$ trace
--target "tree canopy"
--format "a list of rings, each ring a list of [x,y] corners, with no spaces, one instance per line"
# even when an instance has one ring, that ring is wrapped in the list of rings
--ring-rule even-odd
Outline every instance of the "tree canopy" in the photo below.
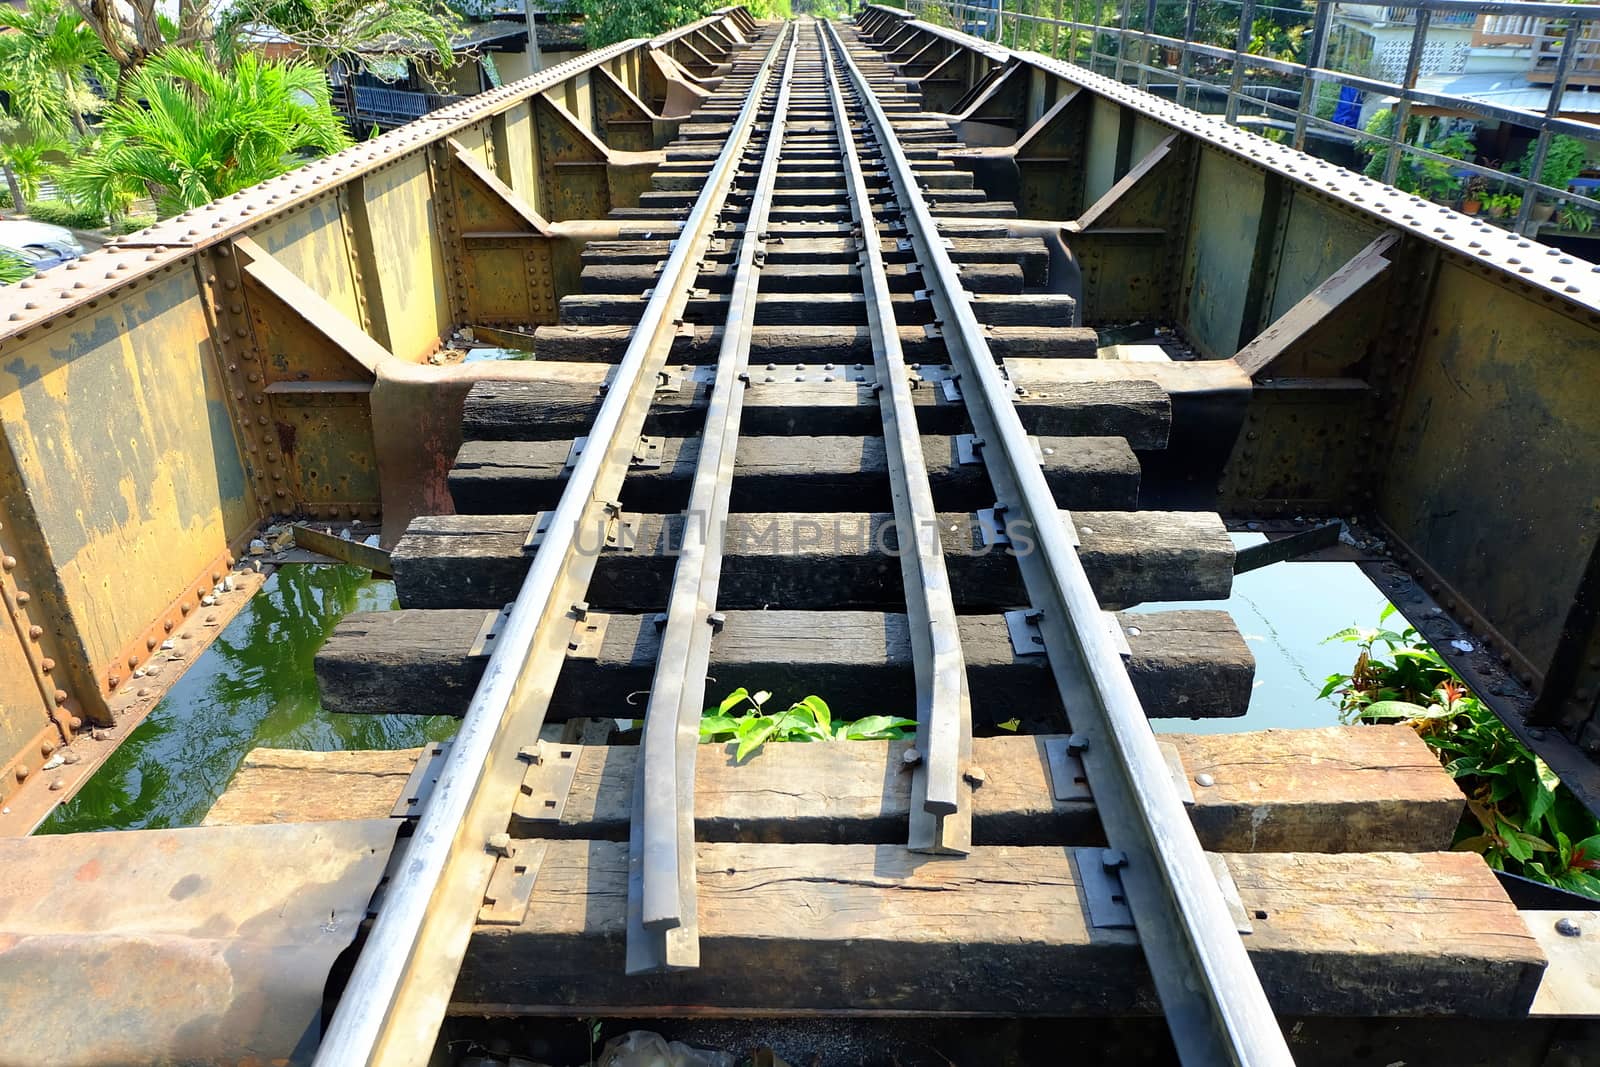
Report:
[[[217,21],[217,39],[225,55],[239,55],[251,30],[269,28],[287,42],[298,47],[310,62],[324,68],[333,60],[341,60],[353,68],[363,67],[368,56],[404,56],[447,69],[455,60],[450,39],[462,28],[461,18],[451,9],[413,0],[236,0]]]

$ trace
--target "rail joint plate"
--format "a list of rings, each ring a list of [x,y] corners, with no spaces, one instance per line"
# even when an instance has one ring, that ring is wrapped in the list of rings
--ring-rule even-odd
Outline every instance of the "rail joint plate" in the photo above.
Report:
[[[430,743],[423,748],[391,812],[391,817],[408,818],[419,814],[441,771],[450,747],[450,741]]]
[[[467,654],[468,660],[487,660],[492,654],[499,635],[503,631],[508,620],[513,606],[508,604],[498,611],[493,611],[486,615]]]
[[[478,918],[480,924],[505,925],[520,925],[527,913],[531,893],[548,846],[547,842],[539,840],[518,840],[503,846],[485,890]]]
[[[1134,929],[1135,925],[1123,886],[1121,872],[1129,862],[1126,855],[1115,849],[1090,847],[1073,849],[1074,861],[1085,896],[1091,925],[1098,929]],[[1244,907],[1237,886],[1223,856],[1207,852],[1206,858],[1239,934],[1252,934],[1253,928]]]
[[[529,762],[515,806],[515,813],[527,822],[556,824],[561,821],[583,749],[583,745],[554,743],[542,740],[535,745],[521,749],[518,756]]]
[[[608,621],[610,616],[605,614],[590,612],[583,618],[575,620],[572,633],[569,639],[567,657],[572,659],[598,660],[603,644]]]
[[[662,454],[665,438],[658,436],[640,436],[634,447],[629,466],[633,470],[648,470],[659,469],[663,466]]]

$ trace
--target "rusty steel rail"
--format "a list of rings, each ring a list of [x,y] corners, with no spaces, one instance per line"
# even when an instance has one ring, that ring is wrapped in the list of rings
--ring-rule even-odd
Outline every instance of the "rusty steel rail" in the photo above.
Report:
[[[1103,621],[1100,608],[985,337],[893,126],[833,25],[828,25],[831,42],[885,157],[890,182],[906,216],[907,231],[924,272],[933,282],[927,291],[976,434],[990,444],[979,453],[1011,524],[1020,522],[1037,547],[1015,553],[1055,679],[1111,848],[1078,852],[1082,872],[1089,851],[1120,881],[1180,1056],[1188,1064],[1290,1064],[1293,1059],[1153,735],[1150,723]]]
[[[906,599],[916,682],[917,743],[913,751],[912,802],[908,846],[916,851],[962,855],[971,848],[971,791],[962,785],[971,763],[972,727],[965,659],[961,645],[956,611],[939,539],[936,512],[878,234],[878,228],[832,50],[819,22],[817,30],[853,217],[861,243],[861,271],[890,480],[899,557]],[[959,283],[953,273],[934,277],[937,284]],[[859,107],[864,88],[851,86]]]
[[[520,754],[536,745],[574,623],[587,615],[582,600],[598,556],[579,548],[581,530],[604,530],[619,513],[618,495],[654,392],[638,384],[654,381],[667,357],[700,262],[754,127],[761,96],[780,53],[776,41],[762,60],[752,88],[681,231],[624,354],[580,456],[544,529],[544,536],[423,811],[318,1052],[316,1063],[332,1066],[426,1063],[497,858],[512,858],[517,847],[504,833],[524,768]]]
[[[694,847],[694,775],[712,639],[722,623],[716,610],[735,454],[738,440],[765,239],[793,79],[798,33],[786,22],[773,49],[787,45],[752,198],[746,213],[729,306],[690,496],[680,557],[675,569],[657,668],[644,720],[641,773],[637,776],[630,829],[627,973],[635,974],[699,966]],[[755,86],[745,107],[761,106],[762,85]]]

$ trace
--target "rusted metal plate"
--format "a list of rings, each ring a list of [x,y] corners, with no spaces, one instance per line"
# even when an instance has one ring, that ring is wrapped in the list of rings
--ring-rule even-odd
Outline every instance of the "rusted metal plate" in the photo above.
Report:
[[[126,643],[171,607],[226,550],[228,539],[255,519],[232,423],[218,383],[206,317],[192,272],[173,272],[95,314],[7,345],[0,372],[0,416],[6,440],[5,503],[0,509],[11,579],[26,602],[30,639],[53,664],[52,683],[78,715],[104,722],[103,694],[113,676],[126,675]]]
[[[341,221],[342,207],[340,197],[329,196],[283,214],[254,234],[253,239],[287,269],[323,299],[359,326],[362,320],[355,275],[355,258]]]
[[[323,532],[305,524],[297,523],[292,528],[296,545],[335,559],[368,569],[379,575],[392,575],[390,554],[382,549],[351,538],[344,538]]]
[[[7,892],[0,896],[0,1032],[5,1035],[2,1057],[9,1063],[95,1066],[146,1062],[308,1062],[320,1035],[323,988],[333,961],[352,941],[393,847],[399,820],[371,820],[123,832],[0,840],[0,869],[6,870]],[[82,1005],[81,1025],[65,1026],[60,1009],[67,1004]]]
[[[1276,320],[1380,235],[1384,230],[1366,219],[1296,190],[1292,196],[1276,244],[1272,268],[1267,278],[1271,296],[1263,301],[1268,321]]]
[[[369,177],[364,181],[366,214],[375,223],[370,234],[375,262],[383,266],[376,279],[367,279],[367,285],[381,289],[392,352],[401,359],[414,362],[424,358],[438,347],[440,335],[452,325],[441,243],[432,236],[437,226],[426,154],[416,153]]]
[[[1262,379],[1253,390],[1243,427],[1232,451],[1220,488],[1220,507],[1234,514],[1265,515],[1288,514],[1345,514],[1350,509],[1364,478],[1359,436],[1371,425],[1373,399],[1367,384],[1359,379]]]
[[[1259,173],[1217,151],[1201,151],[1194,193],[1196,207],[1191,213],[1184,272],[1181,317],[1191,340],[1211,357],[1231,357],[1237,349],[1248,293],[1244,280],[1250,278],[1261,218],[1264,181]]]
[[[1482,274],[1448,263],[1440,268],[1413,375],[1395,417],[1392,456],[1379,488],[1378,513],[1411,552],[1419,556],[1523,653],[1538,675],[1547,667],[1597,538],[1595,463],[1600,453],[1600,361],[1600,326],[1551,312],[1540,299],[1515,295]]]
[[[380,498],[378,472],[371,426],[369,395],[372,386],[365,382],[306,382],[294,387],[287,383],[272,390],[272,410],[279,448],[287,466],[287,476],[295,488],[294,504],[316,516],[339,517],[377,517]]]

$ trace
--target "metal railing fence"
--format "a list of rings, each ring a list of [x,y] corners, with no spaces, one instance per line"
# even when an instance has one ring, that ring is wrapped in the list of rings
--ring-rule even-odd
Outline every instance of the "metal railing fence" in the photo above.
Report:
[[[908,10],[925,21],[954,28],[1016,50],[1040,52],[1145,89],[1174,95],[1178,103],[1203,111],[1219,105],[1224,118],[1305,150],[1310,138],[1342,142],[1369,158],[1369,175],[1440,201],[1476,178],[1488,189],[1501,189],[1503,217],[1492,213],[1487,220],[1523,233],[1536,233],[1559,205],[1572,215],[1572,229],[1586,231],[1600,214],[1600,201],[1549,181],[1562,176],[1546,172],[1553,140],[1560,135],[1600,144],[1600,124],[1561,117],[1560,105],[1574,72],[1600,42],[1600,5],[1423,0],[1387,5],[1349,5],[1320,0],[1063,0],[908,0]],[[1418,88],[1418,77],[1440,56],[1438,41],[1430,52],[1429,27],[1446,26],[1458,32],[1470,24],[1479,35],[1530,47],[1529,69],[1544,71],[1552,85],[1542,113]],[[1415,107],[1451,112],[1472,123],[1509,123],[1533,134],[1521,164],[1485,165],[1456,156],[1464,142],[1447,137],[1423,144],[1430,121],[1412,118]],[[1338,8],[1373,12],[1379,19],[1411,30],[1399,80],[1376,74],[1371,56],[1351,55],[1347,42],[1330,61]],[[1392,100],[1388,122],[1372,130],[1331,120],[1344,89]]]

